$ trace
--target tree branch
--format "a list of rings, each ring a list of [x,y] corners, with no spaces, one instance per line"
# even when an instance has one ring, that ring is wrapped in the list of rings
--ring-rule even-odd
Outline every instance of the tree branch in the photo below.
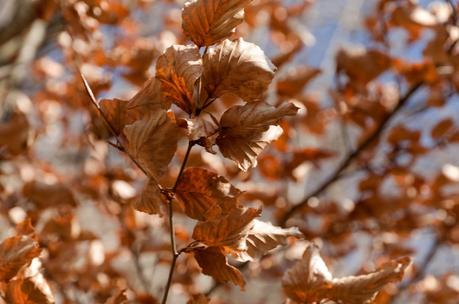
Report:
[[[171,249],[172,255],[172,260],[164,293],[163,298],[161,303],[164,304],[167,302],[168,294],[171,286],[173,274],[175,269],[176,262],[182,251],[177,251],[175,235],[175,230],[173,218],[173,207],[172,203],[174,196],[168,196],[168,210],[169,222],[170,230],[169,228],[170,236]],[[186,153],[180,169],[173,187],[171,190],[172,194],[175,194],[176,189],[179,183],[180,179],[187,164],[191,150],[195,143],[194,141],[189,141]]]
[[[377,140],[389,124],[391,120],[400,110],[417,90],[421,87],[423,83],[418,83],[413,86],[402,96],[394,109],[384,117],[380,124],[376,128],[365,140],[361,142],[357,148],[344,159],[341,163],[327,179],[313,191],[304,198],[302,202],[290,208],[283,216],[279,222],[281,226],[285,226],[287,221],[295,214],[303,208],[312,197],[315,197],[323,193],[330,186],[335,182],[340,179],[341,175],[353,162],[355,160],[359,158],[361,154]]]

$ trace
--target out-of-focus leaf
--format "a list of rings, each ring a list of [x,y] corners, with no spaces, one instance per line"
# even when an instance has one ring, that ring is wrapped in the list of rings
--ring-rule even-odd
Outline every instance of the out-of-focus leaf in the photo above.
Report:
[[[188,300],[187,304],[208,304],[210,303],[210,299],[206,296],[203,294],[194,294],[196,295],[192,295],[190,299]]]
[[[213,172],[203,168],[189,168],[184,171],[176,190],[177,196],[184,206],[185,212],[189,217],[202,221],[215,219],[224,215],[238,206],[237,198],[241,192],[233,186],[223,177],[219,176]]]
[[[183,32],[198,46],[209,46],[229,37],[234,32],[234,28],[243,21],[244,13],[244,8],[253,0],[192,0],[185,3],[182,13],[182,24]]]
[[[36,181],[32,181],[25,184],[22,190],[24,196],[39,208],[44,208],[60,206],[67,205],[74,206],[78,205],[70,188],[62,183],[48,184]]]
[[[203,75],[203,87],[207,94],[206,98],[216,98],[229,93],[237,96],[248,102],[260,101],[264,93],[270,84],[276,69],[260,48],[254,44],[239,39],[235,41],[225,40],[219,44],[210,48],[203,59],[204,70]]]
[[[162,93],[164,97],[168,102],[172,102],[189,114],[193,112],[194,108],[193,94],[195,83],[202,73],[202,62],[198,47],[193,46],[173,45],[166,50],[164,54],[159,57],[156,66],[156,77],[161,83]]]
[[[278,107],[275,107],[262,102],[257,103],[250,103],[240,106],[235,106],[227,110],[221,118],[220,123],[221,130],[216,141],[222,154],[235,162],[241,170],[245,171],[257,165],[257,157],[266,146],[273,140],[277,139],[282,133],[282,128],[277,125],[278,121],[285,116],[295,115],[298,109],[293,104],[285,103]]]
[[[7,158],[21,154],[25,151],[29,143],[30,126],[26,116],[22,112],[17,112],[12,114],[6,119],[0,119],[0,159]]]
[[[16,275],[21,268],[27,265],[31,262],[33,258],[38,257],[41,251],[37,242],[26,236],[14,236],[6,239],[0,244],[0,281],[8,281]]]
[[[37,274],[37,276],[25,278],[20,278],[10,281],[7,286],[6,294],[6,298],[9,304],[49,304],[54,303],[54,298],[51,292],[51,290],[48,284],[45,280],[43,276]]]
[[[297,68],[286,75],[277,81],[277,92],[279,96],[290,98],[293,98],[302,93],[302,92],[307,84],[321,73],[321,70],[316,68],[303,67],[301,68]]]
[[[126,290],[119,290],[119,291],[109,298],[107,300],[105,303],[106,304],[126,304],[128,300],[126,294]]]

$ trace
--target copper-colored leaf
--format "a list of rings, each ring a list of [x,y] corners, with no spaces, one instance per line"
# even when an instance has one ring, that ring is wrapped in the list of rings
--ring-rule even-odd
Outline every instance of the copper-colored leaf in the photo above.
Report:
[[[54,303],[54,298],[52,294],[49,286],[42,275],[37,275],[33,277],[24,278],[20,278],[10,281],[7,286],[6,294],[6,298],[9,304],[48,304]]]
[[[176,189],[177,196],[184,205],[185,213],[190,217],[202,221],[215,219],[227,213],[238,206],[237,197],[241,192],[233,186],[223,177],[219,176],[213,172],[203,168],[190,168],[185,170]]]
[[[128,300],[126,296],[126,290],[119,290],[109,298],[107,300],[105,303],[106,304],[123,304],[127,303]]]
[[[253,0],[192,0],[186,2],[182,14],[182,25],[183,31],[197,46],[209,46],[229,37],[233,32],[235,27],[243,21],[244,13],[243,9]]]
[[[150,179],[147,184],[138,198],[133,201],[133,206],[136,210],[144,212],[151,214],[161,214],[160,209],[162,197],[160,190],[156,181]]]
[[[17,155],[25,151],[28,145],[29,141],[30,130],[30,126],[28,121],[26,115],[20,112],[15,112],[10,114],[7,119],[3,120],[0,116],[0,159],[9,157]],[[3,115],[6,117],[8,115]]]
[[[217,281],[222,283],[231,282],[236,285],[238,285],[242,288],[244,287],[245,283],[242,273],[236,268],[228,264],[227,258],[219,247],[210,247],[205,249],[197,250],[194,253],[195,258],[201,268],[203,273],[207,275],[211,276]]]
[[[14,236],[6,239],[0,244],[0,281],[7,281],[14,277],[20,269],[31,262],[31,260],[39,255],[41,251],[39,247],[37,242],[26,236]]]
[[[386,54],[376,49],[362,50],[358,49],[354,50],[345,50],[343,49],[338,52],[336,57],[337,69],[344,71],[351,80],[357,84],[364,85],[376,78],[390,67],[391,63],[391,58]]]
[[[198,48],[194,46],[174,45],[166,50],[164,54],[159,57],[156,66],[156,78],[160,80],[161,84],[162,93],[165,99],[169,102],[173,102],[187,113],[191,113],[194,110],[193,97],[194,86],[197,79],[201,76],[202,70],[202,60]]]
[[[192,237],[196,240],[201,242],[209,246],[218,246],[227,247],[229,252],[237,252],[246,250],[247,246],[245,242],[249,231],[253,226],[253,220],[260,215],[261,209],[249,208],[247,209],[236,209],[221,218],[204,222],[200,222],[195,226]]]
[[[42,183],[42,182],[33,181],[25,184],[22,190],[24,196],[33,203],[39,208],[44,208],[67,205],[76,206],[77,204],[74,196],[70,188],[65,185],[61,183],[49,184]]]
[[[306,67],[301,67],[293,70],[285,76],[277,81],[277,92],[279,96],[292,98],[302,93],[307,84],[321,73],[321,69]]]
[[[264,93],[270,84],[275,72],[275,68],[259,47],[254,44],[239,39],[235,41],[225,40],[221,43],[210,48],[203,59],[204,70],[203,75],[203,84],[208,98],[216,98],[228,93],[233,94],[248,102],[260,101]]]
[[[447,118],[443,120],[442,120],[434,126],[432,130],[431,131],[431,136],[436,139],[440,138],[449,132],[451,132],[454,128],[454,122],[451,118]]]
[[[282,133],[282,128],[276,125],[282,117],[289,115],[295,115],[298,109],[293,104],[285,103],[277,108],[262,102],[257,103],[249,103],[242,106],[235,106],[227,110],[223,115],[220,122],[221,131],[216,141],[223,155],[228,158],[234,160],[241,170],[245,171],[257,165],[257,157],[266,146],[273,140],[277,139]]]
[[[333,278],[327,267],[321,257],[315,245],[309,245],[306,249],[302,260],[296,263],[284,276],[282,281],[284,290],[288,297],[301,303],[319,302],[323,300],[329,300],[341,303],[357,304],[370,303],[379,291],[388,283],[402,280],[405,268],[410,264],[410,258],[403,258],[389,262],[383,265],[380,270],[364,275],[344,277],[345,278]]]
[[[142,87],[130,100],[112,99],[104,99],[99,102],[96,101],[94,94],[84,76],[82,76],[85,88],[93,103],[100,108],[117,135],[121,133],[125,125],[130,124],[162,108],[167,109],[170,105],[170,103],[165,102],[161,99],[160,90],[160,82],[153,77],[146,81]]]
[[[127,150],[131,155],[142,167],[150,176],[150,178],[156,178],[162,175],[166,169],[177,148],[177,143],[181,135],[180,130],[176,125],[169,120],[164,110],[159,110],[144,118],[124,127],[124,133],[128,141]]]
[[[192,295],[190,299],[188,300],[187,304],[208,304],[210,303],[210,299],[206,296],[203,294],[194,294],[196,295]]]
[[[265,254],[269,251],[281,245],[285,245],[287,241],[288,237],[302,237],[301,232],[295,227],[285,229],[280,227],[274,226],[270,223],[265,222],[255,219],[253,222],[253,226],[249,232],[246,240],[247,246],[247,250],[244,255],[241,255],[242,260],[252,260]]]

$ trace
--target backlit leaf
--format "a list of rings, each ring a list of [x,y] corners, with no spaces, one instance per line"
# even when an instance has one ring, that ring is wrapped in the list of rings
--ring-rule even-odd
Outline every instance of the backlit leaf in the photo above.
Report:
[[[150,179],[138,198],[133,201],[133,206],[136,210],[144,212],[151,214],[160,214],[160,208],[162,200],[162,195],[156,181]]]
[[[227,247],[228,252],[234,252],[243,251],[247,249],[247,245],[245,243],[248,233],[253,226],[253,220],[260,215],[261,209],[249,208],[247,209],[235,209],[230,214],[226,215],[221,218],[199,223],[195,226],[192,237],[197,241],[199,241],[209,246],[216,246]]]
[[[387,283],[399,281],[403,278],[404,271],[410,263],[410,258],[403,258],[391,261],[385,264],[378,270],[369,274],[339,278],[333,278],[326,265],[320,256],[316,246],[309,244],[305,251],[302,260],[296,263],[284,276],[282,282],[284,290],[288,297],[295,301],[302,303],[308,303],[319,302],[323,300],[329,300],[341,303],[359,304],[364,303],[371,303],[376,295]]]
[[[182,27],[185,34],[198,46],[209,46],[229,37],[236,26],[243,22],[244,13],[243,8],[249,4],[252,0],[192,0],[185,3],[182,13]]]
[[[236,268],[228,264],[227,258],[219,247],[210,247],[208,248],[194,251],[194,256],[199,265],[202,269],[202,272],[207,275],[211,276],[217,281],[223,283],[230,282],[243,288],[245,283],[242,273]]]
[[[222,154],[235,162],[241,170],[245,171],[257,165],[257,157],[266,146],[272,141],[278,138],[282,133],[282,128],[276,125],[283,116],[295,115],[298,109],[293,104],[285,103],[277,108],[262,102],[257,103],[250,103],[240,106],[235,106],[227,110],[223,115],[220,121],[220,126],[221,130],[216,141]]]
[[[238,204],[237,198],[241,192],[233,186],[223,177],[219,176],[213,172],[203,168],[188,168],[183,174],[177,187],[177,196],[184,206],[186,214],[190,217],[201,221],[215,219],[227,213],[231,210],[236,208]]]
[[[166,50],[164,54],[159,57],[156,66],[156,77],[161,83],[161,90],[164,97],[168,102],[173,102],[187,113],[191,113],[194,109],[193,98],[194,86],[197,79],[201,76],[202,70],[202,60],[198,48],[194,46],[173,45]]]
[[[0,281],[7,281],[14,277],[21,268],[27,265],[31,262],[33,258],[38,257],[41,251],[37,242],[26,236],[14,236],[6,239],[0,244]]]
[[[24,278],[20,278],[10,281],[8,284],[6,292],[6,298],[9,304],[49,304],[54,303],[54,298],[52,294],[49,286],[42,275],[37,275],[33,277]]]
[[[203,59],[204,70],[203,75],[203,84],[208,98],[216,98],[229,93],[233,94],[248,102],[260,101],[263,95],[271,82],[276,69],[260,48],[254,44],[247,42],[241,39],[235,41],[225,40],[219,44],[210,48]]]
[[[124,128],[124,133],[128,141],[127,149],[132,156],[152,178],[156,178],[162,175],[166,169],[177,148],[177,143],[181,135],[180,130],[176,125],[169,120],[164,110],[159,110],[150,115],[129,125]]]

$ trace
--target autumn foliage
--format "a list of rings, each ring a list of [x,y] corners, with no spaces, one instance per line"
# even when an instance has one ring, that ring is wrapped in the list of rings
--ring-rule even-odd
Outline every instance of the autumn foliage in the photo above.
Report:
[[[455,124],[455,94],[459,87],[458,6],[454,1],[437,1],[425,7],[414,1],[375,1],[361,25],[367,36],[364,46],[337,48],[332,69],[307,65],[303,60],[308,48],[308,28],[299,26],[315,5],[310,1],[243,0],[137,1],[105,0],[23,0],[10,4],[11,24],[0,35],[0,83],[0,303],[192,303],[415,303],[455,303],[459,301],[459,277],[453,268],[440,272],[431,266],[440,249],[457,258],[459,202],[458,197],[459,166],[455,165],[459,132]],[[331,71],[328,87],[313,84]],[[154,14],[151,30],[142,21],[149,12]]]

